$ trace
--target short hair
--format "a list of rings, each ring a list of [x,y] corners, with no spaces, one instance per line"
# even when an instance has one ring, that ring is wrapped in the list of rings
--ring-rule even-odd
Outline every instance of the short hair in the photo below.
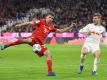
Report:
[[[51,15],[54,17],[55,17],[55,13],[53,12],[48,12],[46,16]]]
[[[93,17],[98,16],[100,18],[102,18],[102,15],[99,13],[94,13]]]

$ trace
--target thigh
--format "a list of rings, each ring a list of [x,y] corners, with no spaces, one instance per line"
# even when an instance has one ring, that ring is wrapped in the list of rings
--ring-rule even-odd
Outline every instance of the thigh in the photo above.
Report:
[[[92,49],[92,53],[100,53],[100,49],[99,45],[95,44],[94,43],[91,47]]]
[[[92,50],[91,49],[88,43],[85,43],[82,48],[82,51],[80,52],[84,53],[88,53]]]
[[[30,42],[29,43],[30,46],[33,46],[35,44],[40,44],[36,37],[32,36],[30,36],[29,39]],[[31,40],[30,41],[30,39],[31,39]]]
[[[32,46],[35,44],[41,44],[39,45],[44,46],[44,41],[43,41],[40,39],[34,36],[32,36],[28,37],[32,39],[32,41],[28,44]]]
[[[45,45],[41,45],[41,51],[36,53],[38,54],[37,55],[40,57],[41,57],[48,54],[48,50],[46,46]]]
[[[31,43],[32,42],[32,38],[28,37],[29,38],[23,38],[23,41],[26,43]]]

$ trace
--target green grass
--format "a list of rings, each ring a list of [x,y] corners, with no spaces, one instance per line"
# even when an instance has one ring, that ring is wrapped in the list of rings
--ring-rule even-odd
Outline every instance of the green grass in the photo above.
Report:
[[[101,46],[102,53],[101,54],[101,59],[98,70],[98,75],[96,76],[92,76],[91,73],[93,66],[93,57],[92,55],[88,55],[85,62],[85,67],[83,73],[81,75],[77,74],[78,68],[79,70],[80,58],[80,51],[82,46],[67,45],[63,45],[59,44],[61,45],[47,45],[48,49],[53,53],[53,70],[56,72],[57,76],[52,77],[48,77],[47,74],[47,67],[45,57],[40,58],[32,52],[32,50],[30,46],[26,45],[22,45],[11,47],[3,51],[0,51],[0,80],[106,80],[107,78],[107,48],[106,48],[103,46]]]

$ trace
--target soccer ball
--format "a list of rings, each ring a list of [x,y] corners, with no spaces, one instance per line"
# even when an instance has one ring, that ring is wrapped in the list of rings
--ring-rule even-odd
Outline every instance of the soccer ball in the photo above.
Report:
[[[34,44],[32,50],[35,52],[40,52],[41,50],[41,46],[38,44]]]

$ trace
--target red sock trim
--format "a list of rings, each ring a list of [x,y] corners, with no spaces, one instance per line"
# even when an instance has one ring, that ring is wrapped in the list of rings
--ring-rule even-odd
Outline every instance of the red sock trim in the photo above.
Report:
[[[48,72],[52,72],[52,60],[47,60]]]

